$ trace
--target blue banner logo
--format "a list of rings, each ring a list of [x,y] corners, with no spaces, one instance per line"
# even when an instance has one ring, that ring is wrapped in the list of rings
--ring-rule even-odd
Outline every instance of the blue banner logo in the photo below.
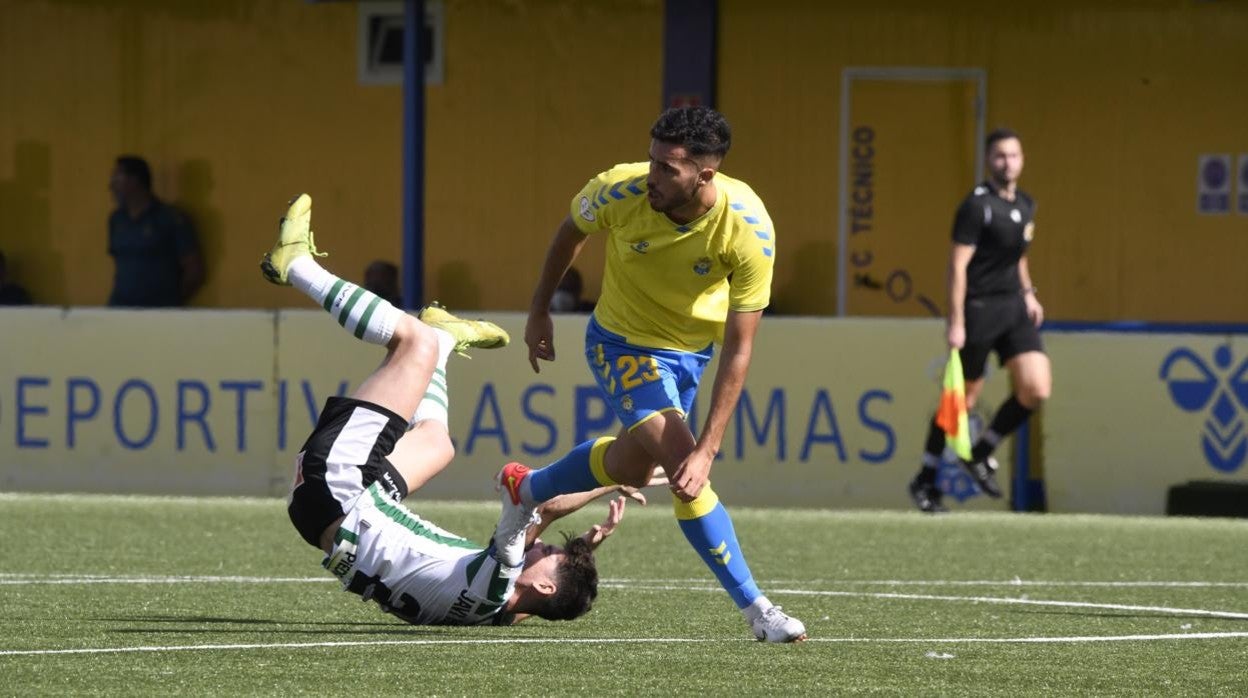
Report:
[[[960,459],[954,452],[952,448],[946,447],[941,456],[941,461],[937,471],[937,485],[940,490],[960,503],[981,495],[980,490],[962,464]],[[969,437],[973,443],[977,440],[984,427],[985,421],[983,415],[976,411],[971,411],[968,416]]]
[[[1201,434],[1201,445],[1207,462],[1216,470],[1226,473],[1234,472],[1242,466],[1248,453],[1248,438],[1245,433],[1244,411],[1248,409],[1248,359],[1243,360],[1232,370],[1233,358],[1230,345],[1222,345],[1214,351],[1212,366],[1192,349],[1185,347],[1177,348],[1166,357],[1161,366],[1160,377],[1166,384],[1172,401],[1185,412],[1200,412],[1206,415]]]

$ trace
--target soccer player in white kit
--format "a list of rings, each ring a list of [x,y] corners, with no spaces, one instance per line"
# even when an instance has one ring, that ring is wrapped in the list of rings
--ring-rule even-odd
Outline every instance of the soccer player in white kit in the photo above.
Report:
[[[535,540],[545,526],[614,488],[554,499],[538,510],[513,504],[503,492],[503,512],[493,537],[485,548],[420,518],[400,502],[444,468],[454,455],[448,432],[446,362],[451,351],[505,346],[508,334],[490,322],[461,320],[437,306],[426,307],[416,319],[362,288],[338,278],[319,265],[310,227],[311,199],[305,194],[295,197],[281,222],[279,240],[260,264],[265,278],[274,284],[293,286],[308,295],[357,338],[388,348],[382,364],[348,397],[329,397],[316,426],[297,457],[295,477],[287,504],[290,518],[304,540],[324,551],[323,566],[342,581],[345,590],[377,603],[383,611],[414,624],[511,624],[532,615],[554,620],[570,620],[588,612],[597,593],[597,573],[592,551],[613,531],[623,515],[625,497],[612,500],[607,520],[558,547]],[[636,490],[624,492],[645,503]]]

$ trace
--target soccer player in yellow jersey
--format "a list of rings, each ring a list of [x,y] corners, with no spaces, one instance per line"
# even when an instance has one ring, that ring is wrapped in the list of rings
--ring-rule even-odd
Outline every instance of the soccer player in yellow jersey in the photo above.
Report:
[[[587,441],[541,471],[513,468],[500,478],[517,505],[533,506],[560,494],[591,489],[612,483],[644,486],[658,464],[667,473],[681,530],[741,610],[758,640],[788,642],[806,639],[803,623],[784,614],[761,593],[742,554],[729,516],[709,484],[710,471],[747,375],[755,333],[770,296],[776,234],[763,204],[747,184],[718,172],[731,141],[730,128],[722,115],[706,106],[665,110],[652,128],[648,162],[618,165],[595,177],[576,195],[551,244],[532,301],[525,332],[530,362],[537,372],[539,360],[554,361],[553,326],[548,307],[558,282],[591,236],[605,238],[607,260],[602,292],[587,330],[585,353],[596,381],[624,426],[617,436]],[[696,439],[686,421],[700,380],[717,341],[722,347],[708,417]]]

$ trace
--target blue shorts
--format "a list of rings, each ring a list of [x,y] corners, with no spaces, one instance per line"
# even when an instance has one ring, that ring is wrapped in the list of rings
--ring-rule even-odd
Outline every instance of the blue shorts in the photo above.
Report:
[[[654,415],[666,411],[675,410],[686,416],[692,408],[702,374],[713,353],[713,344],[697,352],[649,348],[627,343],[623,336],[604,330],[592,315],[587,326],[585,349],[590,368],[607,401],[626,428],[630,429]]]

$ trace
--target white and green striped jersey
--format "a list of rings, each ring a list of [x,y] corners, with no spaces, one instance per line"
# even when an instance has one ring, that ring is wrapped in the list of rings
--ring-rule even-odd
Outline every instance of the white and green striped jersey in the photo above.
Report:
[[[511,567],[498,562],[492,548],[487,549],[425,521],[402,505],[388,499],[376,482],[357,497],[339,528],[333,552],[325,558],[323,565],[342,581],[345,590],[377,602],[381,609],[413,624],[428,625],[471,625],[497,623],[504,617],[499,611],[512,594],[523,565]]]

